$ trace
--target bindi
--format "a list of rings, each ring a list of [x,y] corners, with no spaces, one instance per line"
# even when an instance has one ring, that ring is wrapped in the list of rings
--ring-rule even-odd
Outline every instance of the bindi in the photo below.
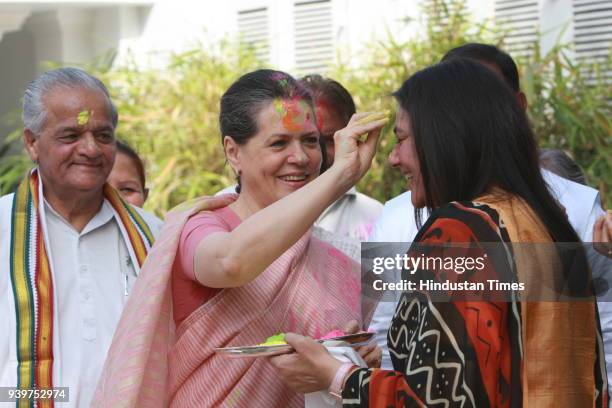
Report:
[[[77,116],[77,123],[79,126],[83,126],[89,123],[89,121],[93,112],[92,110],[82,110]]]

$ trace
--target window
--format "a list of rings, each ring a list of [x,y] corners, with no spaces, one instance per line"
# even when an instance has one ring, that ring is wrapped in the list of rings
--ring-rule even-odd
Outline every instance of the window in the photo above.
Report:
[[[534,45],[538,38],[539,19],[538,12],[538,0],[495,0],[494,10],[496,22],[500,24],[506,32],[504,39],[505,45],[505,50],[509,52],[513,57],[518,57],[530,54],[533,50]]]
[[[253,9],[238,11],[238,29],[241,40],[245,44],[253,48],[256,56],[263,64],[268,64],[270,60],[269,30],[268,27],[268,9],[265,7]]]
[[[574,41],[577,61],[593,62],[597,61],[602,62],[608,58],[612,41],[612,3],[608,0],[574,0],[573,5],[574,27]]]
[[[295,67],[297,72],[301,74],[324,73],[328,67],[333,61],[335,56],[334,51],[334,41],[332,11],[332,6],[330,0],[299,1],[294,4],[294,11]]]

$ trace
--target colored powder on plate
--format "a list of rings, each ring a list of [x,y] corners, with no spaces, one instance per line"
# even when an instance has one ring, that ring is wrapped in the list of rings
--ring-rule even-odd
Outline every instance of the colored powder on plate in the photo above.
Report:
[[[333,330],[328,333],[320,338],[320,340],[325,340],[339,337],[347,335],[346,334],[346,333],[340,330]]]
[[[267,338],[265,342],[258,344],[258,346],[266,346],[279,345],[283,345],[287,344],[285,340],[284,339],[285,334],[283,333],[279,333],[274,335]]]

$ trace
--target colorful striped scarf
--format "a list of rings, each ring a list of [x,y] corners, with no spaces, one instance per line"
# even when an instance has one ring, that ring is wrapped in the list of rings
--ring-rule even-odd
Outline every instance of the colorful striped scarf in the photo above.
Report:
[[[14,195],[11,215],[10,272],[11,283],[14,296],[17,328],[16,346],[18,363],[17,387],[21,389],[45,389],[53,387],[53,375],[54,296],[53,275],[49,260],[39,208],[40,204],[39,172],[35,168],[29,176],[22,181]],[[104,194],[114,210],[135,265],[139,271],[153,242],[153,237],[149,228],[140,216],[130,205],[126,203],[112,187],[104,185]],[[25,407],[35,405],[26,399],[20,399],[17,407]],[[49,407],[54,406],[52,400],[41,400],[37,405]]]

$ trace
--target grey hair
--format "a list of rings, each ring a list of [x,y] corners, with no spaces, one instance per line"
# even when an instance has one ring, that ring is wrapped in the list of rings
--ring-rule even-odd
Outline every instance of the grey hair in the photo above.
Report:
[[[69,67],[65,67],[45,72],[29,84],[25,91],[23,100],[22,117],[24,127],[37,135],[42,132],[45,122],[47,114],[43,99],[49,92],[59,87],[68,88],[85,88],[96,91],[102,92],[107,98],[113,127],[116,128],[118,121],[118,115],[117,110],[111,99],[110,95],[105,85],[98,79],[81,69]]]

